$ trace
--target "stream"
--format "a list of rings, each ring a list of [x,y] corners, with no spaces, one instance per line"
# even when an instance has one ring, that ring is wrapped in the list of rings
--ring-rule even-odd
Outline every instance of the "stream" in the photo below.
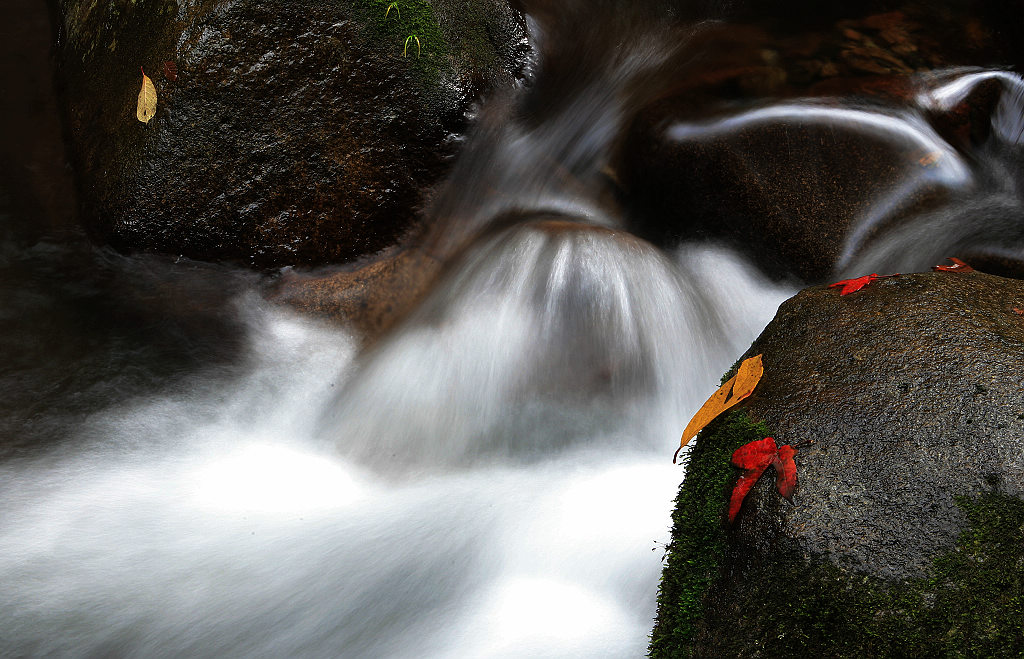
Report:
[[[263,276],[243,268],[156,255],[126,256],[77,238],[57,240],[30,230],[36,220],[0,197],[0,579],[0,656],[521,658],[638,657],[646,653],[674,497],[683,472],[671,459],[685,423],[785,301],[807,282],[761,268],[766,247],[700,233],[656,245],[610,197],[607,173],[627,121],[658,96],[656,86],[683,51],[661,37],[591,52],[590,70],[556,91],[571,98],[520,122],[506,97],[487,108],[430,212],[436,221],[429,243],[451,255],[445,275],[404,321],[366,349],[356,331],[302,315],[266,300]],[[886,180],[836,189],[858,209],[836,247],[829,277],[924,269],[957,252],[1018,261],[1023,251],[1019,181],[1024,85],[1017,74],[1005,70],[953,67],[914,78],[914,93],[884,106],[820,97],[771,98],[705,115],[671,117],[659,133],[668,145],[717,144],[768,126],[816,135],[850,135],[897,155]],[[983,88],[997,90],[985,133],[969,146],[955,144],[933,121]],[[540,86],[521,93],[534,100],[551,91]],[[555,37],[533,24],[539,44]]]
[[[630,657],[643,655],[652,621],[670,508],[682,472],[670,462],[680,426],[792,290],[767,283],[728,251],[695,246],[624,263],[598,243],[567,250],[558,263],[574,274],[550,290],[552,311],[523,312],[529,301],[515,298],[521,282],[505,282],[494,295],[459,293],[442,327],[409,327],[378,349],[369,365],[360,364],[351,334],[268,306],[255,292],[251,274],[151,257],[122,257],[86,246],[17,248],[8,241],[3,252],[6,306],[3,390],[49,396],[54,405],[5,400],[5,430],[21,447],[0,464],[1,655],[14,656]],[[617,391],[595,372],[610,354],[629,372]],[[550,327],[580,319],[566,308],[595,320],[592,327]],[[647,296],[633,297],[642,278]]]

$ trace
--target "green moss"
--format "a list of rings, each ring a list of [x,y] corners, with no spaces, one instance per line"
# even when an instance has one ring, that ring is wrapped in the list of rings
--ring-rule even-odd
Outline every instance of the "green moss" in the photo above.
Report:
[[[742,569],[722,570],[724,563],[736,567],[735,555],[726,560],[721,519],[716,530],[708,513],[694,514],[699,508],[684,484],[676,513],[673,553],[710,551],[710,557],[691,555],[671,556],[663,580],[658,623],[651,649],[651,657],[769,656],[774,657],[1024,657],[1024,500],[994,492],[957,500],[970,522],[954,551],[935,559],[932,577],[895,585],[877,578],[844,571],[825,560],[809,564],[801,558],[780,553],[749,562]],[[706,472],[690,465],[687,477],[706,478]],[[724,462],[724,455],[707,455],[695,460],[711,459]],[[724,508],[724,496],[718,496],[717,509]]]
[[[415,40],[410,41],[406,58],[413,69],[431,83],[436,82],[442,67],[447,65],[451,49],[442,32],[430,3],[425,0],[397,0],[397,9],[388,7],[396,0],[350,0],[360,13],[371,37],[379,41],[385,49],[396,57],[402,57],[407,39],[414,35],[419,41],[419,51],[418,56]]]
[[[650,646],[650,656],[657,659],[688,656],[698,622],[702,615],[704,598],[711,584],[718,578],[726,551],[726,534],[725,521],[728,492],[736,476],[736,470],[730,466],[730,458],[735,449],[751,441],[759,440],[770,434],[764,423],[753,423],[743,411],[732,411],[715,420],[700,433],[694,446],[685,458],[685,477],[678,494],[673,515],[672,540],[668,546],[665,566],[659,591],[659,611]]]
[[[742,356],[736,360],[730,368],[724,373],[720,379],[719,386],[723,385],[737,374],[740,366],[744,360]]]
[[[992,492],[974,500],[962,498],[957,501],[967,515],[971,527],[961,535],[957,550],[937,559],[934,577],[918,587],[926,595],[934,592],[934,606],[925,609],[919,617],[937,648],[944,648],[950,656],[1024,656],[1024,500]]]

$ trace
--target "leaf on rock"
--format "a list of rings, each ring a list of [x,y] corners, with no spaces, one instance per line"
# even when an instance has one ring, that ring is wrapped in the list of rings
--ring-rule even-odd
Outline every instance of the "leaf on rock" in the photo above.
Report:
[[[751,442],[737,449],[733,454],[731,460],[733,464],[745,470],[762,471],[775,459],[778,449],[774,439],[770,436],[763,439]]]
[[[678,457],[679,451],[709,423],[715,418],[752,394],[763,373],[762,355],[757,355],[743,361],[734,376],[724,383],[703,405],[692,418],[682,433],[680,445],[673,458],[673,464]]]
[[[878,275],[876,272],[871,274],[851,279],[843,280],[829,285],[829,288],[841,287],[840,295],[844,296],[858,291],[874,281],[882,278],[897,277],[898,273],[890,275]]]
[[[938,162],[941,160],[942,156],[941,152],[937,151],[931,151],[926,153],[918,159],[918,164],[923,167],[928,168],[935,168]]]
[[[732,492],[729,507],[729,523],[733,522],[741,507],[744,498],[763,473],[764,469],[757,471],[745,471],[740,477]]]
[[[164,77],[171,81],[175,81],[177,79],[178,73],[177,67],[175,61],[165,61],[163,65]]]
[[[781,495],[791,501],[797,481],[796,467],[794,457],[797,451],[794,447],[787,445],[778,448],[772,436],[752,442],[737,449],[731,459],[732,463],[744,470],[731,494],[728,515],[729,522],[733,522],[741,507],[744,498],[769,465],[774,466],[777,476],[777,489]]]
[[[954,265],[937,265],[932,268],[935,271],[950,272],[959,272],[964,273],[973,272],[975,269],[963,261],[955,257],[949,257],[948,260],[952,261]]]
[[[157,97],[155,88],[151,80],[140,66],[140,71],[142,71],[142,86],[138,96],[137,111],[137,119],[143,123],[147,123],[153,118],[156,108]]]
[[[745,399],[751,395],[759,382],[763,374],[763,366],[762,355],[757,355],[743,361],[738,369],[736,374],[733,379],[734,383],[731,396],[727,404],[731,406]]]
[[[797,451],[796,449],[788,445],[779,447],[777,459],[773,461],[777,474],[777,488],[779,492],[783,497],[792,502],[792,497],[797,481],[796,467],[794,457]]]

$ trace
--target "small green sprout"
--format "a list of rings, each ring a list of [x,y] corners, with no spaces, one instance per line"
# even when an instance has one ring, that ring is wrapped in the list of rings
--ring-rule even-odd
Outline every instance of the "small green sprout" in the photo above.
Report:
[[[393,8],[396,12],[396,14],[400,19],[400,10],[397,2],[393,2],[388,5],[387,10],[385,14],[385,19],[387,19],[390,12]]]
[[[417,35],[409,35],[405,41],[405,46],[403,52],[403,57],[407,56],[408,47],[410,40],[415,40],[417,47],[417,59],[420,55],[420,41]]]

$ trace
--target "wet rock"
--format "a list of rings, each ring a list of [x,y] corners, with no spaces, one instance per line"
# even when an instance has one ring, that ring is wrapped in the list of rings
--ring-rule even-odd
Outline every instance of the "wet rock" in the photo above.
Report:
[[[730,243],[748,254],[767,273],[818,281],[828,277],[839,260],[850,229],[902,184],[920,177],[912,156],[915,152],[913,142],[893,135],[875,133],[872,126],[827,119],[826,110],[781,105],[767,111],[781,116],[762,120],[756,111],[715,121],[660,123],[659,135],[638,135],[623,177],[630,194],[645,211],[638,232],[660,244],[708,238]],[[942,197],[941,185],[923,182],[917,198]]]
[[[288,271],[266,291],[267,298],[277,303],[285,304],[304,313],[353,328],[370,341],[381,335],[404,317],[427,292],[441,269],[441,262],[419,249],[409,248],[382,257],[362,266],[332,271],[323,269],[312,272]]]
[[[697,439],[677,505],[672,543],[663,582],[653,656],[881,656],[903,647],[906,656],[942,656],[964,651],[981,656],[1016,656],[1024,648],[1021,603],[1024,599],[1024,336],[1024,282],[973,272],[912,274],[877,281],[846,297],[827,287],[809,288],[785,303],[747,354],[763,354],[765,375],[744,410],[711,426]],[[739,473],[727,463],[734,448],[768,434],[785,444],[814,442],[797,453],[798,485],[793,506],[776,494],[770,473],[757,483],[731,527],[725,519],[728,494]]]
[[[957,104],[923,107],[920,99],[933,88],[936,68],[1007,60],[1006,43],[969,37],[984,26],[959,21],[943,11],[931,18],[918,11],[869,15],[794,34],[770,25],[723,25],[705,32],[699,66],[681,70],[673,92],[637,114],[615,165],[628,207],[635,208],[632,229],[659,244],[708,239],[730,243],[750,255],[769,274],[819,282],[847,266],[863,231],[885,232],[909,218],[939,211],[955,214],[967,189],[1005,198],[993,174],[983,170],[1000,146],[983,153],[1000,102],[1018,94],[1001,83],[975,85],[975,90]],[[940,163],[933,158],[940,149],[955,156]],[[979,218],[1006,214],[1005,210],[973,214]],[[952,174],[952,164],[965,174]]]
[[[0,5],[0,76],[3,83],[5,101],[0,105],[0,204],[10,203],[16,217],[4,220],[6,226],[0,230],[5,236],[9,229],[34,242],[41,234],[62,239],[77,235],[77,202],[73,180],[68,169],[66,152],[61,133],[59,106],[53,83],[53,66],[50,49],[53,30],[46,6],[33,0],[10,0]]]
[[[121,249],[166,252],[202,259],[243,261],[259,267],[342,262],[383,249],[409,229],[425,191],[441,177],[454,148],[451,135],[461,129],[467,107],[484,90],[509,83],[525,58],[521,17],[501,1],[408,0],[391,9],[384,0],[347,0],[325,3],[302,0],[111,0],[63,0],[62,77],[87,224],[94,236]],[[156,115],[147,125],[135,119],[135,102],[141,82],[140,65],[153,80],[159,93]],[[172,62],[177,73],[165,74],[165,62]]]
[[[853,91],[864,96],[761,104],[709,118],[691,118],[666,104],[650,108],[636,124],[619,167],[628,206],[638,209],[631,228],[659,245],[709,239],[725,242],[749,255],[768,275],[820,282],[843,273],[863,274],[875,268],[919,269],[951,255],[969,255],[992,264],[1001,253],[1001,274],[1024,276],[1024,246],[1016,229],[1024,215],[1024,201],[1014,190],[1015,173],[1021,166],[1020,139],[1004,137],[997,129],[1002,104],[1015,95],[1018,82],[972,82],[975,90],[951,107],[924,107],[892,100],[930,89],[926,78],[877,78]]]

